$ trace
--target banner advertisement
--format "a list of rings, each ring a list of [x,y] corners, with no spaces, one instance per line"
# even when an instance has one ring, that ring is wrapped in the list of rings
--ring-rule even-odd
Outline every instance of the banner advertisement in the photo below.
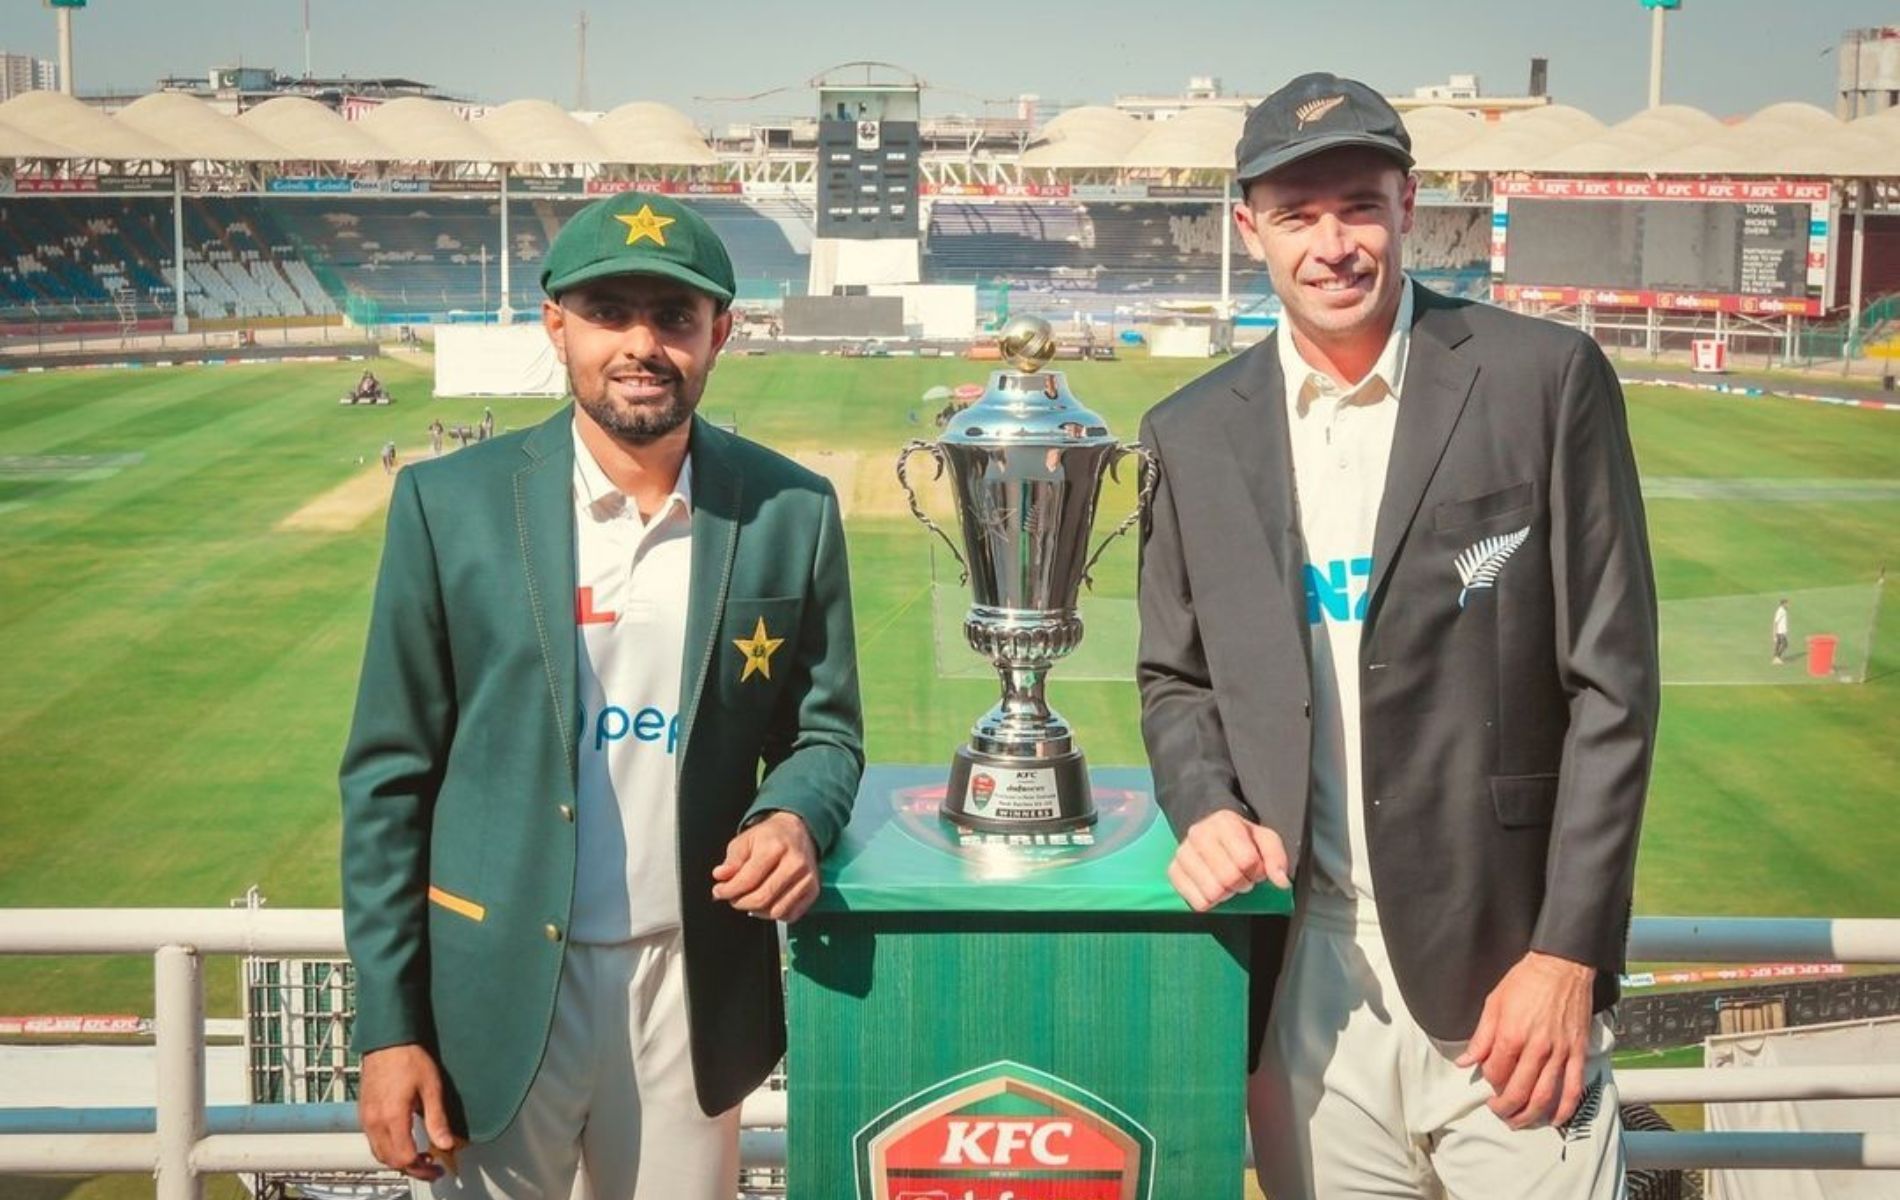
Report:
[[[1500,178],[1493,182],[1493,196],[1553,199],[1626,199],[1829,203],[1832,185],[1825,181],[1565,178]]]
[[[1641,289],[1633,290],[1518,285],[1493,281],[1492,300],[1499,302],[1527,301],[1567,305],[1589,304],[1601,307],[1656,308],[1682,311],[1723,312],[1753,315],[1822,315],[1822,301],[1818,298],[1796,298],[1661,291]]]
[[[642,191],[666,195],[727,195],[736,196],[744,193],[740,181],[638,181],[590,179],[586,181],[585,194],[594,195],[615,194],[628,191]]]

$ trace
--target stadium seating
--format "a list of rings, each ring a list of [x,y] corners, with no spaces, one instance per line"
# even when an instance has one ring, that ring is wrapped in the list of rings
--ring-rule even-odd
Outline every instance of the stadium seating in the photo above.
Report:
[[[1015,202],[972,202],[939,199],[933,204],[924,248],[926,280],[937,282],[972,282],[987,286],[1009,285],[1014,306],[1034,308],[1037,295],[1059,297],[1072,306],[1096,303],[1111,308],[1146,299],[1202,299],[1220,294],[1221,213],[1209,203]],[[1236,296],[1266,291],[1265,276],[1235,241],[1232,248],[1232,279]]]
[[[345,310],[365,321],[481,320],[501,305],[500,224],[496,198],[421,196],[191,196],[184,205],[187,310],[201,318],[323,315]],[[972,201],[941,198],[931,203],[921,262],[926,282],[973,283],[989,292],[1008,288],[1013,307],[1109,310],[1155,302],[1205,300],[1219,294],[1222,212],[1212,202]],[[122,314],[128,305],[142,318],[171,314],[172,207],[168,196],[0,199],[0,309]],[[816,218],[809,200],[721,196],[690,199],[727,243],[737,268],[740,300],[772,301],[805,293]],[[1488,278],[1489,224],[1486,209],[1420,210],[1419,227],[1407,245],[1407,268],[1444,290],[1482,296]],[[521,195],[510,200],[510,301],[518,313],[539,304],[538,269],[552,235],[585,198]],[[1245,307],[1270,295],[1264,271],[1234,241],[1231,250],[1233,296]]]

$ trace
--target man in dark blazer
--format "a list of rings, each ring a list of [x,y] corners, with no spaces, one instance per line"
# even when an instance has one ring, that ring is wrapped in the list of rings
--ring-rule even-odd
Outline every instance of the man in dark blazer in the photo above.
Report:
[[[1401,273],[1401,239],[1413,223],[1410,141],[1396,112],[1371,88],[1326,74],[1298,78],[1251,111],[1237,149],[1241,240],[1267,266],[1285,311],[1277,335],[1190,384],[1148,414],[1141,438],[1159,457],[1159,488],[1145,533],[1140,588],[1143,727],[1161,803],[1182,842],[1169,875],[1196,910],[1262,883],[1298,888],[1294,925],[1256,940],[1256,1029],[1249,1106],[1262,1185],[1270,1196],[1607,1197],[1621,1195],[1621,1152],[1603,1011],[1617,995],[1658,702],[1655,598],[1643,513],[1619,385],[1598,347],[1574,330],[1431,293]]]
[[[694,415],[709,373],[731,329],[732,263],[704,219],[664,196],[628,193],[583,209],[560,230],[545,259],[543,320],[576,402],[545,423],[403,471],[396,482],[353,727],[342,764],[344,912],[356,979],[355,1047],[362,1054],[361,1119],[378,1159],[450,1196],[567,1197],[581,1165],[597,1200],[730,1198],[736,1181],[738,1106],[780,1059],[785,1041],[777,924],[797,919],[817,895],[816,863],[846,825],[863,764],[861,718],[845,552],[837,500],[825,480]],[[410,1123],[419,1114],[431,1146],[419,1154]]]

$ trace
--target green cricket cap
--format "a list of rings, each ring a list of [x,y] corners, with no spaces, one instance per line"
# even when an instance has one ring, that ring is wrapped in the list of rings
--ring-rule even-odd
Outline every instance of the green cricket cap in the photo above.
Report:
[[[735,294],[734,272],[727,250],[705,219],[688,207],[662,194],[628,190],[585,206],[564,224],[549,247],[540,278],[543,291],[554,299],[577,285],[617,275],[652,275],[676,280],[728,304]]]

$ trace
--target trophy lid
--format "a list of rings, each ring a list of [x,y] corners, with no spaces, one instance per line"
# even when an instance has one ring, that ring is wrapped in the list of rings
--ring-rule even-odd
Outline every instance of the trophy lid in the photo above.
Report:
[[[1022,316],[1010,320],[999,337],[998,346],[1013,368],[993,371],[984,395],[950,421],[940,440],[948,443],[970,445],[1078,445],[1114,443],[1103,418],[1081,404],[1069,389],[1064,372],[1042,370],[1056,350],[1051,326],[1040,317]]]

